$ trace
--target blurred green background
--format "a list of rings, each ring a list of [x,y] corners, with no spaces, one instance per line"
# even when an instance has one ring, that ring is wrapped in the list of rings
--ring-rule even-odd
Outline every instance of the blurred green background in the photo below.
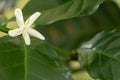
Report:
[[[74,52],[81,44],[82,43],[89,40],[96,34],[104,30],[108,30],[119,29],[120,27],[120,10],[119,6],[120,0],[116,0],[116,2],[112,1],[113,0],[109,0],[105,2],[104,2],[95,13],[90,16],[86,16],[78,17],[70,19],[69,19],[58,21],[52,24],[46,25],[37,25],[36,29],[40,31],[46,38],[46,41],[50,43],[63,49],[68,49],[66,50],[73,51],[74,54]],[[0,0],[0,10],[1,18],[0,23],[3,24],[4,24],[4,20],[7,20],[1,15],[4,15],[4,11],[5,11],[13,7],[19,0]],[[84,72],[74,72],[73,76],[75,80],[94,80],[90,78],[86,71],[82,71]],[[80,65],[79,65],[78,61],[75,60],[74,62],[70,62],[71,67],[77,69],[79,69]],[[57,6],[55,5],[54,5],[54,0],[52,0],[53,2],[53,4],[51,5]],[[46,4],[46,9],[48,8]],[[64,0],[67,1],[69,0]],[[62,4],[61,1],[60,3]],[[57,0],[59,1],[61,0]],[[80,75],[82,76],[79,76]],[[88,77],[85,77],[86,76]]]
[[[103,31],[104,30],[108,30],[119,29],[120,27],[120,8],[118,6],[118,2],[117,4],[114,2],[109,0],[109,1],[104,2],[99,8],[93,15],[89,16],[78,17],[66,20],[59,21],[49,25],[43,26],[39,25],[37,25],[42,27],[35,27],[38,28],[46,37],[48,42],[57,46],[61,48],[69,50],[74,52],[75,49],[79,47],[82,43],[87,41],[89,40],[95,35],[99,32]],[[91,78],[90,77],[86,71],[81,71],[83,72],[76,71],[78,72],[74,72],[73,77],[76,80],[95,80]],[[72,67],[73,68],[79,69],[79,65],[78,61],[72,61],[74,62],[70,62],[70,64]]]
[[[45,35],[47,41],[51,43],[64,49],[70,50],[75,49],[79,46],[80,46],[81,43],[86,41],[90,39],[97,33],[101,31],[106,30],[119,29],[120,23],[120,10],[119,6],[120,2],[119,0],[107,0],[101,5],[100,6],[96,12],[90,16],[84,16],[68,19],[55,22],[53,24],[45,25],[37,25],[36,29],[40,30],[41,33]],[[18,7],[23,8],[23,10],[24,13],[24,7],[28,0],[0,0],[0,15],[1,13],[0,19],[0,23],[3,24],[5,23],[6,18],[6,11],[9,10],[10,10],[9,12],[13,10]],[[47,3],[43,2],[45,1],[41,2],[46,4],[36,4],[37,5],[46,5],[46,7],[43,7],[43,9],[50,9],[47,6],[48,5],[50,6],[51,4],[51,8],[57,6],[57,3],[62,4],[62,2],[70,1],[68,0],[52,0],[50,4],[49,5],[50,0],[48,0],[48,2]],[[26,11],[26,14],[30,13],[29,12]],[[42,11],[42,7],[41,9],[40,7],[41,11]],[[31,10],[31,12],[35,10],[32,10]],[[36,7],[32,8],[34,9]],[[15,14],[11,15],[14,16],[14,15]],[[35,3],[37,3],[36,1]],[[5,11],[5,15],[4,13]]]
[[[75,49],[79,46],[80,46],[81,43],[86,41],[92,38],[95,34],[104,30],[106,30],[119,29],[120,25],[120,9],[117,5],[117,4],[112,1],[107,1],[103,3],[100,7],[94,14],[90,16],[86,16],[74,18],[66,20],[59,21],[49,25],[43,26],[39,25],[37,25],[42,27],[37,27],[35,28],[39,28],[40,32],[41,30],[42,32],[46,37],[48,42],[49,42],[64,49],[70,50]]]

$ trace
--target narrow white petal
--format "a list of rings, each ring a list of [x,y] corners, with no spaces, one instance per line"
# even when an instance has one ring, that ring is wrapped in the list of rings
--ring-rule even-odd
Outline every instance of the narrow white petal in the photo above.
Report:
[[[21,9],[17,8],[15,11],[16,21],[19,27],[23,27],[24,26],[24,22],[23,15]]]
[[[34,21],[42,14],[40,12],[36,12],[26,20],[25,25],[29,27],[34,23]]]
[[[15,36],[21,35],[21,30],[19,29],[13,29],[15,30],[10,30],[8,31],[8,35],[12,37],[17,37]]]
[[[27,32],[23,32],[22,34],[26,45],[30,45],[31,44],[30,39],[30,37],[28,33]]]
[[[45,38],[42,34],[37,31],[33,29],[30,29],[29,27],[28,32],[31,36],[32,36],[42,40],[45,40]]]

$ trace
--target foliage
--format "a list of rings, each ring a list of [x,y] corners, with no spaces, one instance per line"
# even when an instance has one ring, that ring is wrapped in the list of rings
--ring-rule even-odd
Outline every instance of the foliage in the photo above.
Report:
[[[37,39],[33,39],[34,44],[32,44],[29,47],[24,44],[22,38],[19,37],[15,38],[11,38],[7,36],[0,39],[0,51],[1,55],[0,60],[1,65],[0,68],[0,79],[5,80],[39,80],[49,79],[50,80],[71,80],[70,73],[68,70],[68,68],[62,62],[60,58],[61,54],[56,49],[48,44]]]
[[[5,1],[1,1],[1,3],[4,2],[4,7],[3,9],[0,5],[0,31],[6,33],[4,37],[0,32],[1,37],[0,38],[0,80],[84,80],[94,80],[98,79],[103,80],[120,80],[119,72],[120,74],[119,66],[120,68],[119,52],[120,44],[119,45],[120,37],[119,25],[120,13],[120,9],[115,5],[119,2],[114,3],[109,0],[75,0],[26,0],[22,1],[18,0],[12,0],[7,2]],[[41,15],[34,25],[36,30],[40,31],[45,35],[46,39],[44,42],[35,38],[31,37],[31,45],[29,46],[25,45],[23,38],[20,36],[13,38],[7,35],[8,31],[16,26],[15,19],[13,12],[18,7],[23,9],[23,13],[26,19],[32,14],[37,11],[41,12]],[[81,78],[76,78],[77,74]],[[109,3],[104,6],[103,3]],[[111,29],[113,31],[107,31]],[[93,35],[97,35],[94,38]],[[8,3],[9,5],[5,7]],[[116,30],[112,29],[116,28]]]
[[[119,75],[120,71],[118,68],[119,68],[120,61],[119,57],[120,57],[119,49],[120,47],[119,43],[120,39],[120,32],[115,30],[114,30],[110,32],[104,31],[96,35],[93,39],[88,42],[83,44],[79,50],[78,48],[79,56],[79,60],[82,65],[86,67],[90,75],[95,78],[99,78],[103,80],[116,80],[120,79]]]
[[[42,1],[43,0],[40,0],[39,1],[40,4],[44,4],[45,5],[41,5],[40,6],[37,2],[38,2],[38,0],[34,1],[35,0],[31,1],[30,1],[26,7],[24,8],[26,15],[28,11],[29,12],[32,12],[31,9],[40,11],[41,9],[42,13],[42,14],[39,20],[39,24],[45,24],[43,25],[48,24],[49,24],[59,20],[66,19],[74,17],[89,15],[95,12],[96,10],[103,1],[104,0],[91,0],[88,4],[88,0],[69,0],[65,2],[60,0],[58,0],[58,2],[56,1],[56,3],[50,5],[50,3],[49,5],[50,1],[51,3],[51,0],[47,0]],[[63,2],[62,5],[59,1]],[[32,5],[34,5],[36,5],[34,8]],[[46,9],[46,5],[47,5],[47,7],[49,8]],[[49,3],[43,3],[45,2],[43,1],[47,2]],[[56,6],[57,7],[52,7],[52,6]],[[54,1],[55,3],[55,0],[52,0],[52,1]],[[36,4],[38,4],[38,5],[37,5]]]

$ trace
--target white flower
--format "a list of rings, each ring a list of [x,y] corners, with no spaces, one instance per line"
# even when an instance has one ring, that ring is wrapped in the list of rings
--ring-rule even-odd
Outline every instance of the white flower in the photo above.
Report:
[[[33,30],[31,26],[33,23],[41,14],[40,12],[36,12],[25,21],[27,22],[24,22],[23,15],[21,9],[17,8],[15,11],[16,21],[19,27],[19,28],[13,30],[9,30],[8,33],[11,37],[15,37],[19,35],[22,35],[24,39],[26,45],[30,45],[31,43],[30,38],[29,34],[30,35],[42,40],[45,40],[45,38],[46,37],[42,36],[43,35],[34,29]]]

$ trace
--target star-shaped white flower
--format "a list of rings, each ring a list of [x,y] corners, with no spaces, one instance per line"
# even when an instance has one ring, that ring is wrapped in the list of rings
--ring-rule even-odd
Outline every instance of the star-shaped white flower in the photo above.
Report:
[[[15,37],[19,35],[22,35],[24,39],[26,45],[30,45],[31,43],[30,38],[29,34],[30,35],[39,39],[44,40],[46,39],[44,38],[46,37],[42,36],[43,35],[34,29],[33,30],[31,26],[33,23],[41,14],[40,12],[36,12],[25,21],[27,22],[24,22],[23,15],[21,9],[17,8],[15,11],[16,21],[19,27],[19,28],[13,30],[9,30],[8,33],[11,37]]]

